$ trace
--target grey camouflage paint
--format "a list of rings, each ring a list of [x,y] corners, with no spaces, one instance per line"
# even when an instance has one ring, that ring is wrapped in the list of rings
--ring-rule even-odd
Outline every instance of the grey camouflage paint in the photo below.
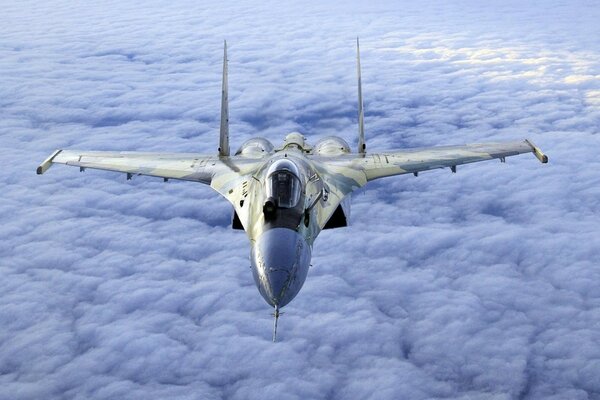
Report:
[[[338,206],[342,203],[345,214],[349,213],[348,195],[368,182],[378,178],[448,167],[455,172],[457,165],[493,159],[504,161],[505,157],[532,152],[542,162],[547,162],[547,157],[529,141],[448,146],[368,154],[352,154],[344,139],[332,137],[320,141],[313,149],[300,133],[288,134],[281,147],[274,149],[266,139],[258,138],[250,140],[233,156],[211,156],[192,154],[141,153],[133,152],[85,152],[73,150],[58,150],[38,167],[37,174],[42,174],[54,163],[86,168],[99,169],[127,173],[129,178],[135,174],[192,181],[208,184],[231,203],[251,243],[251,255],[252,273],[259,291],[267,303],[277,309],[289,303],[299,292],[306,278],[314,242]],[[304,204],[302,208],[305,214],[297,226],[270,229],[262,209],[266,199],[265,183],[268,167],[282,157],[292,161],[299,167]]]

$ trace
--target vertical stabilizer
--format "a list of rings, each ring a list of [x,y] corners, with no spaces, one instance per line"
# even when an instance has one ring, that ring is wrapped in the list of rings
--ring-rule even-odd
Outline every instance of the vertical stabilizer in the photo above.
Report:
[[[366,154],[366,147],[364,131],[364,115],[362,93],[361,69],[360,62],[360,57],[359,40],[357,36],[357,66],[358,88],[358,119],[359,127],[358,150],[359,154]]]
[[[228,101],[228,84],[227,53],[227,45],[225,40],[224,45],[223,72],[222,85],[221,112],[220,134],[219,151],[219,156],[229,156],[230,153],[229,148],[229,124]]]

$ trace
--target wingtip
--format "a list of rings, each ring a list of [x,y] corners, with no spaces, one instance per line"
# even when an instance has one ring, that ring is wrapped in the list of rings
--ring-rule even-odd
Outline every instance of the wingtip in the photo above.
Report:
[[[36,172],[39,175],[41,175],[48,170],[51,166],[54,159],[58,154],[62,152],[62,149],[57,149],[59,150],[56,150],[46,159],[37,167]]]
[[[540,162],[544,164],[548,163],[549,159],[547,155],[542,152],[540,148],[536,146],[533,142],[527,139],[525,139],[525,141],[531,148],[535,156]]]

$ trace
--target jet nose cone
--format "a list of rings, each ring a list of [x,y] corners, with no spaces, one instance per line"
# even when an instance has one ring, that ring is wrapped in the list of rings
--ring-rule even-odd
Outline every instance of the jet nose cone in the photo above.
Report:
[[[288,285],[291,278],[290,270],[284,269],[268,268],[266,273],[267,283],[264,288],[265,292],[272,301],[272,306],[279,305],[283,306],[282,301],[286,294],[286,290],[288,289]]]
[[[259,237],[252,249],[251,259],[253,275],[258,288],[264,299],[272,306],[282,307],[290,302],[297,294],[305,281],[310,261],[311,249],[303,237],[295,231],[287,228],[275,228],[266,231]]]

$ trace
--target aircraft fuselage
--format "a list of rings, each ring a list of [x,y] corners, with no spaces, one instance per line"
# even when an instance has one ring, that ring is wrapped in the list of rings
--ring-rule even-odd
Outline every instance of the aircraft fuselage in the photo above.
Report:
[[[311,259],[312,245],[321,228],[316,214],[321,211],[327,199],[326,186],[316,170],[312,161],[305,157],[303,148],[295,145],[285,147],[266,158],[263,166],[253,178],[249,190],[253,195],[246,206],[246,201],[236,204],[236,211],[244,216],[244,226],[251,242],[251,252],[250,257],[253,276],[259,291],[267,303],[274,307],[282,307],[289,303],[298,293],[302,287],[306,278]],[[242,212],[245,205],[247,213]]]

